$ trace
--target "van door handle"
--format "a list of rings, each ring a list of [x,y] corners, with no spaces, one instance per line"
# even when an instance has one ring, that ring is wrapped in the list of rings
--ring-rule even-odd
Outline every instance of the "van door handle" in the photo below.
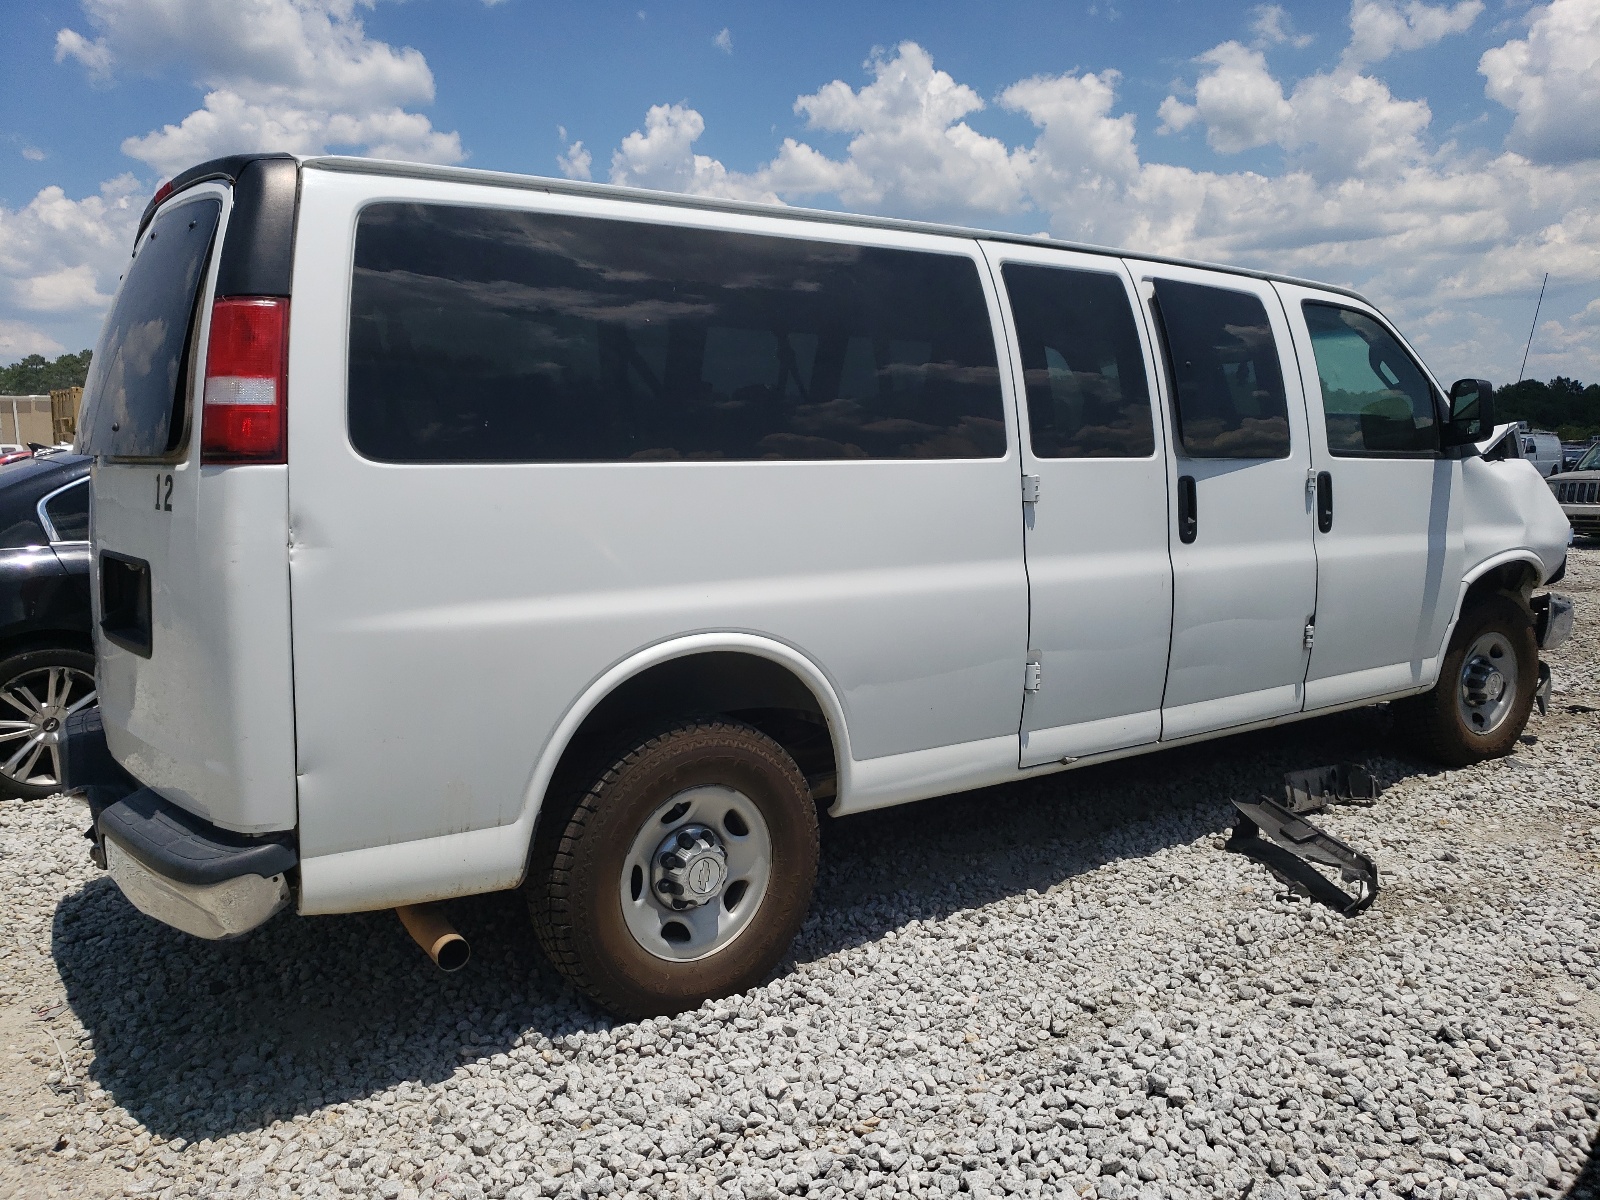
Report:
[[[1318,529],[1323,533],[1331,532],[1333,524],[1333,491],[1331,474],[1324,470],[1316,475],[1316,505]]]
[[[1178,478],[1178,529],[1180,541],[1186,544],[1195,542],[1197,535],[1197,505],[1196,482],[1193,476],[1184,475]]]

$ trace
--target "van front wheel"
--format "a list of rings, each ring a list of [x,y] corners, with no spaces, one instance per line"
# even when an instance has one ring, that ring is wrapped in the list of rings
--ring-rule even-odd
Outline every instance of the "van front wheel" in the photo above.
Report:
[[[746,724],[708,718],[679,724],[633,745],[598,776],[584,794],[542,820],[526,892],[540,944],[563,975],[604,1007],[628,1018],[675,1013],[760,983],[787,951],[805,916],[815,881],[818,849],[817,814],[804,778],[790,755],[774,740]]]
[[[1396,703],[1394,707],[1401,729],[1418,750],[1446,767],[1457,768],[1511,752],[1527,723],[1537,686],[1538,652],[1532,622],[1521,606],[1507,596],[1495,595],[1480,599],[1462,615],[1442,663],[1439,681],[1431,692]]]

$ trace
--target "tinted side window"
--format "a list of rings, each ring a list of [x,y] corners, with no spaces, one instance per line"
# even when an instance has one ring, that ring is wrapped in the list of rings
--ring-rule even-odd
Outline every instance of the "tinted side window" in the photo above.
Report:
[[[454,206],[379,204],[362,211],[356,239],[349,374],[349,430],[354,448],[370,458],[392,462],[601,461],[995,457],[1005,454],[1005,434],[993,336],[976,264],[965,257],[578,217]]]
[[[220,200],[205,199],[167,210],[156,218],[127,271],[91,360],[77,447],[84,453],[125,457],[161,457],[176,449],[182,437],[190,335],[196,299],[220,215]]]
[[[1176,399],[1176,415],[1181,449],[1192,458],[1279,458],[1288,456],[1290,447],[1286,397],[1278,353],[1265,308],[1257,297],[1245,292],[1162,279],[1154,284]]]
[[[44,504],[45,513],[58,541],[87,541],[89,536],[89,516],[90,490],[88,478],[70,486],[47,500]]]
[[[1111,274],[1008,262],[1001,270],[1013,313],[1025,375],[1032,449],[1039,457],[1144,457],[1154,452],[1154,435],[1146,371],[1130,303],[1122,280]]]
[[[1329,450],[1333,455],[1348,456],[1431,454],[1440,448],[1433,390],[1420,368],[1386,329],[1364,313],[1329,304],[1306,302],[1303,307],[1319,376]]]

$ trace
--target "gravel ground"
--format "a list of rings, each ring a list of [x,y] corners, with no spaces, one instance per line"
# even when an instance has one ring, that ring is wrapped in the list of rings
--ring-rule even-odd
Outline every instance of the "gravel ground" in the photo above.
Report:
[[[1599,1196],[1600,1077],[1600,544],[1577,547],[1565,589],[1579,600],[1579,635],[1554,657],[1556,702],[1511,759],[1439,774],[1395,749],[1379,709],[828,824],[818,899],[792,960],[765,987],[678,1018],[618,1024],[574,998],[541,961],[516,896],[477,897],[451,906],[476,955],[458,976],[436,973],[388,914],[276,921],[242,944],[214,945],[185,938],[138,915],[87,861],[80,811],[66,801],[0,804],[0,875],[7,930],[0,942],[0,1194],[36,1196],[712,1196],[1462,1196]],[[1276,791],[1284,770],[1347,759],[1366,762],[1387,788],[1377,808],[1333,810],[1324,826],[1377,858],[1386,886],[1375,908],[1352,920],[1283,896],[1262,867],[1219,849],[1233,797]]]

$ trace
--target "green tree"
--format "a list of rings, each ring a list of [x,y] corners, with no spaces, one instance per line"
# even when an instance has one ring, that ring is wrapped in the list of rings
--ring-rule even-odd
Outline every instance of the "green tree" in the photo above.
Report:
[[[1565,440],[1580,440],[1600,435],[1600,384],[1586,385],[1577,380],[1558,375],[1549,381],[1526,380],[1499,388],[1496,393],[1496,407],[1500,419],[1506,421],[1526,421],[1532,427],[1556,431]]]
[[[86,349],[76,354],[66,353],[51,361],[38,354],[32,354],[8,366],[0,367],[0,394],[11,395],[45,394],[52,390],[84,385],[93,352]]]

